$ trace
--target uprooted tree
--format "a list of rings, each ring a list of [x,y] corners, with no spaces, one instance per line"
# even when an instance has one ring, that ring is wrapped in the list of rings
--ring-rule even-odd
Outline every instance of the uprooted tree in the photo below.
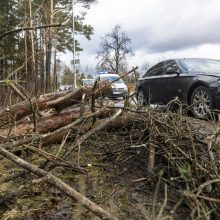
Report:
[[[76,170],[80,171],[80,167],[77,167],[67,160],[74,150],[77,147],[93,134],[111,124],[122,113],[121,109],[114,113],[112,106],[104,106],[103,103],[96,107],[96,100],[103,101],[103,95],[107,94],[112,83],[101,85],[97,81],[92,89],[81,87],[69,92],[59,92],[32,98],[8,107],[0,112],[0,144],[0,154],[24,169],[40,177],[44,177],[46,181],[65,193],[66,195],[75,200],[103,219],[118,219],[85,197],[56,177],[51,172],[52,168],[61,165],[69,166]],[[65,150],[59,157],[50,154],[33,146],[29,148],[29,144],[33,142],[44,144],[59,143],[65,138],[72,136],[72,133],[79,135],[70,148]],[[22,147],[30,149],[46,157],[44,169],[40,166],[33,165],[13,154],[21,150]],[[21,92],[15,86],[11,87],[21,96]],[[125,74],[135,71],[136,68]],[[90,107],[87,103],[91,103]]]

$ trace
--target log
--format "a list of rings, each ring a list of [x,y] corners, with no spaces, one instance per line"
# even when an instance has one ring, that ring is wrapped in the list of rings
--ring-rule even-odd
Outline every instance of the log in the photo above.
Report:
[[[83,87],[80,87],[68,93],[67,94],[62,92],[50,94],[49,95],[41,96],[39,99],[35,98],[30,99],[32,100],[27,100],[11,106],[1,111],[0,112],[0,127],[9,123],[12,123],[21,119],[24,117],[29,115],[33,113],[33,111],[39,112],[40,111],[46,109],[54,108],[59,112],[63,109],[69,106],[71,106],[80,103],[81,100],[84,93],[87,93],[89,96],[92,92],[91,89],[87,89]],[[100,87],[103,88],[96,93],[96,97],[100,96],[109,91],[109,87],[104,86]]]
[[[0,127],[9,123],[14,123],[14,121],[19,120],[24,117],[31,114],[32,112],[31,104],[29,100],[27,100],[22,102],[21,102],[12,106],[1,111],[0,112]],[[46,102],[38,100],[37,102],[38,110],[41,110],[46,108]]]
[[[21,145],[27,144],[31,142],[40,142],[40,141],[45,144],[58,143],[60,143],[65,135],[66,135],[71,128],[73,134],[74,133],[80,133],[79,130],[78,124],[82,123],[84,121],[83,126],[80,126],[80,130],[83,134],[87,132],[90,128],[92,123],[88,119],[95,117],[93,116],[105,117],[109,115],[113,109],[109,109],[103,108],[95,112],[81,117],[71,123],[52,132],[50,132],[43,134],[33,134],[28,136],[22,135],[20,137],[16,136],[15,138],[11,136],[11,139],[15,139],[17,140],[15,143],[11,144],[10,142],[6,144],[3,145],[7,147],[7,149],[14,149],[16,146]],[[6,140],[2,138],[2,142]]]
[[[22,118],[31,114],[32,114],[32,109],[31,104],[29,100],[25,100],[9,107],[1,111],[0,112],[0,127],[9,123],[13,123],[15,121],[22,119]],[[66,95],[66,93],[60,92],[55,92],[57,93],[53,93],[46,95],[42,96],[41,95],[39,99],[35,99],[36,101],[37,106],[38,110],[39,111],[47,108],[47,102],[60,98],[62,96]]]
[[[41,96],[39,99],[35,98],[30,99],[32,100],[27,100],[11,106],[11,107],[5,109],[0,112],[0,126],[2,126],[9,123],[13,123],[13,122],[21,119],[24,117],[29,115],[33,113],[32,105],[33,101],[36,104],[34,104],[36,112],[49,108],[52,108],[60,105],[58,101],[60,100],[62,101],[63,96],[66,97],[67,95],[70,100],[69,105],[75,104],[80,101],[80,97],[78,89],[75,95],[75,91],[71,92],[70,91],[71,96],[63,92],[51,94],[45,96]],[[84,90],[80,90],[82,96]],[[55,102],[52,101],[55,100],[59,100]],[[67,104],[67,100],[66,103],[64,104]],[[53,104],[56,103],[56,105]]]
[[[80,114],[80,110],[81,109],[77,108],[70,111],[64,112],[50,116],[41,118],[38,118],[36,122],[36,130],[35,132],[42,134],[48,133],[65,126],[69,124],[78,118],[79,118]],[[11,128],[10,135],[11,136],[20,136],[24,134],[30,134],[35,131],[34,130],[34,125],[32,121],[27,121],[29,122],[22,122],[15,126]],[[9,132],[9,128],[3,128],[1,129],[0,130],[0,134],[3,136],[7,136]],[[90,112],[88,106],[87,109],[84,115],[88,115]]]

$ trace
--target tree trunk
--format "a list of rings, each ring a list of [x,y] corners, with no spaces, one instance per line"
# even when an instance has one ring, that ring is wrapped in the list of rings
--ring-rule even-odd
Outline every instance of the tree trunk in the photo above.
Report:
[[[65,126],[69,124],[80,116],[80,110],[81,109],[77,108],[71,111],[62,113],[57,115],[57,114],[46,117],[42,117],[37,119],[36,124],[36,128],[35,132],[37,132],[41,134],[45,134],[46,133],[51,132],[61,127]],[[21,136],[21,135],[34,132],[34,125],[33,121],[26,121],[18,124],[14,127],[12,129],[8,128],[0,129],[0,134],[3,136],[7,137],[8,134],[10,129],[10,135],[11,136]],[[89,109],[88,107],[85,115],[89,113]]]
[[[35,52],[34,41],[33,34],[34,36],[33,30],[30,30],[30,34],[31,48],[31,71],[30,86],[31,90],[29,91],[32,91],[35,97],[37,94],[36,81],[37,81],[35,66]],[[32,24],[32,2],[33,1],[29,0],[29,17],[30,27],[34,26]]]

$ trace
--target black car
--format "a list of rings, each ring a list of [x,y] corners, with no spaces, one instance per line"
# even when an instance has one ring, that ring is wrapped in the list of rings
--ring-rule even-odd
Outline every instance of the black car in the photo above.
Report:
[[[137,99],[138,105],[151,104],[166,104],[172,100],[177,97],[185,104],[192,106],[192,111],[196,117],[201,118],[206,118],[210,115],[210,111],[215,109],[220,110],[220,60],[205,59],[197,58],[185,58],[183,59],[172,59],[163,61],[155,65],[147,71],[145,75],[138,80],[137,91]]]

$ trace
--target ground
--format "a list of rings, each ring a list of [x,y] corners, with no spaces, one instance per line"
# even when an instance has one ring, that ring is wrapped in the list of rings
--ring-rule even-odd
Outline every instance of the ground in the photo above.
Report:
[[[85,168],[87,172],[86,174],[77,173],[71,169],[59,168],[54,169],[53,173],[96,203],[116,216],[120,219],[141,219],[166,219],[183,220],[190,219],[190,209],[184,204],[177,208],[175,206],[178,202],[180,198],[180,189],[174,185],[169,184],[167,189],[164,181],[160,181],[160,172],[163,172],[164,158],[157,156],[155,171],[152,173],[147,172],[148,150],[145,146],[140,146],[136,148],[131,147],[139,144],[140,130],[136,129],[137,123],[130,127],[114,130],[104,130],[97,133],[83,143],[79,152],[77,148],[70,161],[77,163],[78,160],[81,168]],[[22,219],[26,220],[49,219],[53,220],[86,219],[96,220],[98,217],[63,195],[57,190],[41,180],[35,181],[36,177],[27,174],[24,178],[18,178],[14,181],[6,183],[0,184],[0,213],[1,219]],[[213,122],[188,118],[189,122],[194,124],[205,133],[212,133],[219,126],[219,122]],[[4,161],[1,164],[1,178],[20,171],[20,169],[16,168],[10,163]],[[21,192],[15,196],[10,196],[4,202],[3,200],[5,193],[15,190],[19,190],[21,186],[23,187]],[[45,148],[49,153],[54,153],[59,149],[60,145],[52,145]],[[30,154],[28,158],[36,164],[40,163],[38,156]],[[115,100],[118,106],[123,106],[123,99]],[[65,146],[67,149],[71,144],[71,140]],[[146,136],[143,129],[142,137]],[[166,198],[166,191],[168,191],[168,198]],[[140,126],[144,129],[144,124]]]

